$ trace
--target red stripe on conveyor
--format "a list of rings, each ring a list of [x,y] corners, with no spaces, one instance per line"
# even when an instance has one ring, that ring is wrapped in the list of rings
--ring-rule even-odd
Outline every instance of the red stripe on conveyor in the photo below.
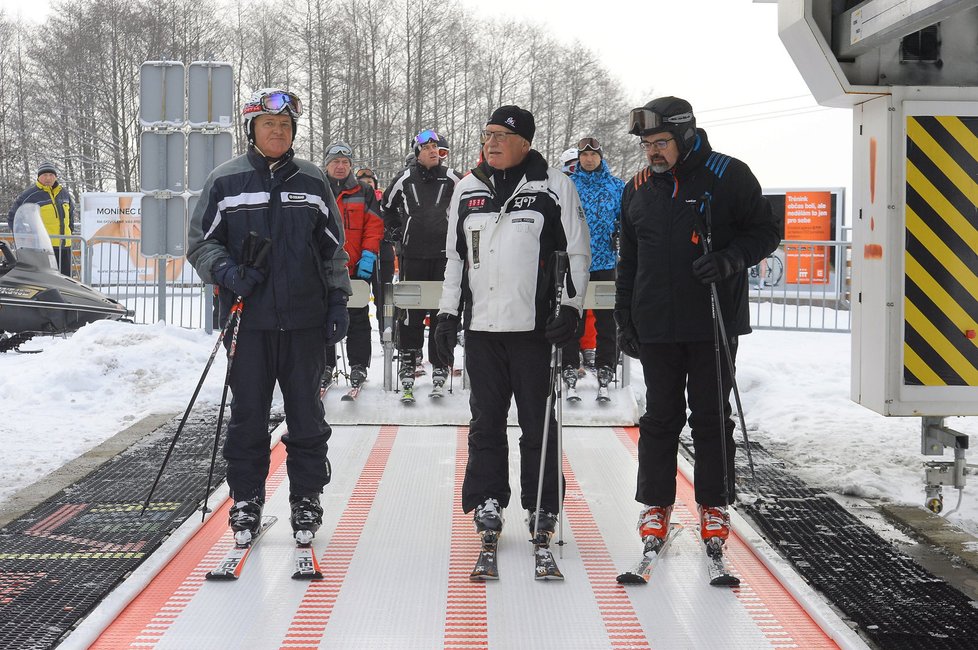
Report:
[[[89,650],[128,648],[137,645],[151,645],[159,641],[180,615],[205,581],[205,574],[216,565],[234,543],[228,523],[227,514],[232,501],[228,498],[219,507],[199,531],[188,541],[186,545],[100,635]],[[285,478],[285,445],[280,443],[272,449],[270,464],[270,475],[266,488],[271,495]]]
[[[351,495],[327,547],[319,559],[324,579],[310,583],[280,647],[294,649],[319,648],[334,607],[345,580],[364,526],[375,499],[398,429],[395,425],[381,426],[379,433]]]
[[[581,559],[612,648],[648,649],[650,645],[632,604],[623,586],[616,582],[617,570],[581,488],[565,455],[562,466],[565,480],[565,498],[563,506],[573,532],[574,539],[579,549]]]
[[[447,596],[443,645],[446,650],[467,649],[487,649],[489,645],[488,639],[486,582],[469,580],[469,575],[479,555],[481,544],[478,536],[474,534],[472,517],[462,511],[461,501],[462,487],[468,455],[467,451],[468,427],[458,427],[456,439],[454,493]]]
[[[776,647],[831,648],[839,647],[818,625],[795,598],[791,595],[736,532],[732,530],[725,546],[725,552],[733,571],[741,580],[741,586],[732,590],[752,619],[767,639]],[[677,501],[674,515],[688,530],[684,534],[699,535],[693,485],[680,471],[677,475]],[[616,435],[637,458],[638,427],[615,427]]]

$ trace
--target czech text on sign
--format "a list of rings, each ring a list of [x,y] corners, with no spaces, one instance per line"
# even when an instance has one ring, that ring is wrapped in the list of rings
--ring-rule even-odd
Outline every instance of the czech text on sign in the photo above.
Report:
[[[823,191],[812,191],[808,192],[785,192],[785,241],[804,240],[831,240],[831,192]],[[800,245],[785,245],[785,255],[787,279],[788,284],[829,284],[829,248],[822,246]]]

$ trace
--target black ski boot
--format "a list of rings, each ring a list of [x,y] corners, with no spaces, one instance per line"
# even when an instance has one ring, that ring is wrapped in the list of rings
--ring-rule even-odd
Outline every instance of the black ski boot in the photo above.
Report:
[[[367,375],[367,370],[365,366],[360,364],[351,366],[350,377],[350,383],[353,388],[359,388],[366,381]]]
[[[254,498],[250,500],[243,500],[235,502],[229,510],[229,524],[233,532],[236,544],[243,546],[249,544],[259,531],[261,524],[263,504],[263,500],[259,498]]]
[[[504,521],[501,508],[498,500],[494,498],[488,498],[485,502],[476,507],[474,513],[474,521],[477,532],[491,531],[497,533],[501,532]]]
[[[290,495],[289,500],[291,508],[291,524],[297,544],[309,544],[322,524],[323,509],[320,504],[319,496],[302,496]]]
[[[536,515],[536,511],[532,510],[528,510],[528,526],[531,536],[536,532],[538,537],[532,541],[537,542],[538,538],[541,543],[546,544],[551,536],[555,533],[557,524],[558,515],[541,509],[539,519],[539,526],[537,529]]]

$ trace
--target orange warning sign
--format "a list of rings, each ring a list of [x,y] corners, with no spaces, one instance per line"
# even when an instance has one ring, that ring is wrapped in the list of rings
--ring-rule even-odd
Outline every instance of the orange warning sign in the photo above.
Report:
[[[831,191],[796,191],[785,193],[785,208],[784,237],[786,241],[831,241]],[[787,278],[788,284],[829,284],[829,247],[806,245],[795,245],[785,244],[785,255]]]

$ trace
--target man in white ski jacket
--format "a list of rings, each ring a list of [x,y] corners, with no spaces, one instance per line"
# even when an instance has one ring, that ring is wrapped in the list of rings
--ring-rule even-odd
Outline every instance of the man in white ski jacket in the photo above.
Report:
[[[588,279],[591,255],[588,228],[575,186],[559,169],[550,169],[542,156],[530,147],[535,129],[532,113],[515,106],[503,106],[494,111],[482,134],[484,162],[463,178],[455,188],[450,208],[446,247],[447,261],[436,334],[440,353],[453,358],[460,318],[465,330],[466,365],[470,368],[472,416],[468,441],[468,462],[462,490],[462,510],[473,511],[478,531],[502,529],[502,510],[510,501],[506,426],[510,401],[515,398],[520,422],[521,505],[530,512],[531,531],[534,524],[544,418],[551,418],[540,515],[540,531],[552,534],[560,504],[557,482],[556,432],[553,409],[546,413],[547,399],[554,387],[549,371],[552,345],[561,346],[575,337]],[[566,252],[569,271],[557,311],[554,264],[557,252]]]

